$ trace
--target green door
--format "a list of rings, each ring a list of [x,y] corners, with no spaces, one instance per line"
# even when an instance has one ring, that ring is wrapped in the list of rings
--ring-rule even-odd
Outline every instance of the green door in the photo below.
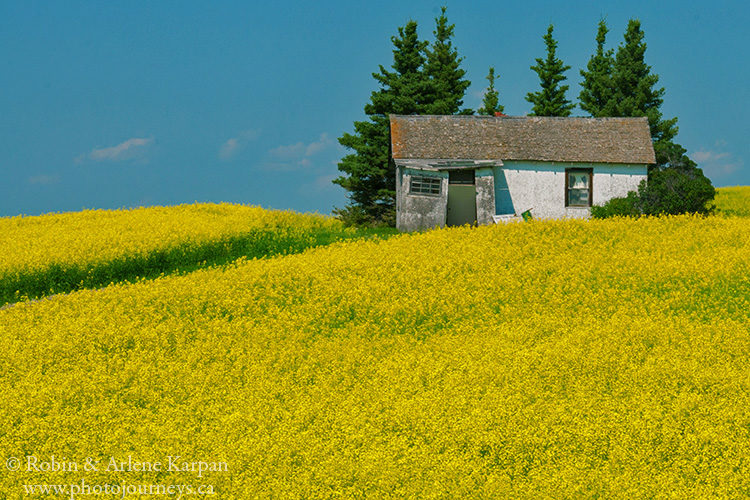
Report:
[[[446,224],[449,226],[457,226],[476,223],[476,193],[473,170],[462,170],[464,171],[450,172],[449,177],[448,197],[447,206],[447,217]]]

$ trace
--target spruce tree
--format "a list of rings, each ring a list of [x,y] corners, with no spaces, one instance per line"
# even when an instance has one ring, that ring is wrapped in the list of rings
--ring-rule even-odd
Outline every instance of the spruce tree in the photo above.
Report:
[[[465,71],[459,67],[463,59],[459,57],[451,39],[454,32],[455,24],[449,24],[446,15],[446,7],[442,6],[440,17],[435,18],[436,27],[433,32],[435,39],[430,47],[426,49],[426,61],[424,69],[431,86],[426,92],[425,99],[430,101],[424,110],[424,114],[438,114],[445,115],[458,113],[462,105],[465,92],[470,85],[470,81],[464,79]],[[471,111],[464,109],[464,113]]]
[[[608,102],[603,108],[604,116],[637,117],[647,117],[656,157],[656,167],[649,169],[647,182],[641,182],[637,194],[631,191],[627,198],[612,198],[600,212],[612,215],[631,215],[631,208],[638,214],[650,215],[688,213],[707,213],[711,211],[709,204],[716,194],[712,184],[695,162],[687,156],[685,148],[674,142],[678,129],[676,125],[677,118],[663,119],[660,107],[663,102],[664,88],[655,88],[659,76],[652,73],[644,58],[646,47],[640,21],[631,19],[628,24],[624,38],[624,43],[619,46],[614,60],[612,72],[612,90]],[[620,213],[614,207],[625,208],[625,213]]]
[[[392,36],[394,60],[391,72],[380,65],[378,73],[372,73],[380,86],[379,90],[372,92],[370,102],[363,108],[369,120],[354,122],[354,134],[345,133],[338,140],[341,145],[354,151],[343,158],[337,167],[344,174],[332,181],[347,190],[350,203],[343,209],[333,211],[349,224],[381,224],[395,225],[395,172],[389,162],[389,113],[400,114],[422,114],[428,105],[424,97],[429,95],[430,84],[423,70],[425,59],[423,54],[428,42],[419,41],[417,34],[417,22],[409,21],[405,26],[398,28],[398,36]]]
[[[595,54],[591,57],[587,65],[587,70],[579,70],[584,81],[579,84],[583,87],[579,95],[580,107],[594,117],[601,117],[612,116],[613,110],[609,108],[614,105],[612,98],[613,89],[612,76],[614,60],[612,49],[605,51],[604,46],[608,29],[604,20],[600,20],[596,37],[597,47]]]
[[[483,98],[483,107],[478,110],[479,114],[494,116],[496,112],[502,113],[504,110],[504,106],[499,104],[499,94],[494,85],[496,79],[494,67],[490,67],[489,72],[486,78],[488,80],[489,84]]]
[[[543,37],[547,50],[546,59],[536,58],[536,65],[530,67],[539,75],[541,86],[541,91],[527,94],[526,100],[533,104],[531,116],[568,116],[575,105],[566,99],[565,94],[569,87],[568,85],[558,85],[567,78],[562,74],[571,68],[556,57],[557,42],[552,38],[553,27],[551,23]]]
[[[612,73],[612,82],[613,90],[608,107],[609,116],[634,117],[644,116],[648,117],[652,138],[656,149],[664,147],[676,136],[678,130],[676,126],[677,118],[663,120],[660,108],[663,102],[664,88],[655,88],[659,78],[657,74],[651,73],[651,67],[645,63],[644,57],[646,49],[643,32],[639,20],[630,19],[624,38],[624,43],[619,46],[614,61]]]
[[[425,63],[424,52],[429,42],[419,40],[417,34],[417,22],[409,21],[406,26],[398,28],[399,37],[393,36],[391,40],[394,46],[394,61],[392,67],[393,71],[388,71],[380,64],[378,73],[371,74],[378,82],[381,88],[371,93],[371,102],[365,106],[365,113],[369,115],[386,115],[390,113],[407,115],[423,113],[430,98],[430,84],[423,67]]]

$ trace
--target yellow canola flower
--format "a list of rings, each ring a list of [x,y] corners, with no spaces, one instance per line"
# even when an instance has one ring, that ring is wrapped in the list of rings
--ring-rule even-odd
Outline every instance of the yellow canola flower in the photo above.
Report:
[[[717,209],[717,213],[721,214],[750,217],[750,186],[735,186],[731,187],[716,188],[716,196],[714,200]]]
[[[226,203],[216,204],[200,204],[196,203],[167,207],[160,206],[118,210],[86,210],[79,212],[0,218],[0,274],[47,269],[51,264],[84,266],[136,255],[145,256],[154,251],[171,248],[181,244],[211,242],[261,229],[305,233],[313,229],[344,230],[341,221],[316,214],[301,214],[290,211],[267,210],[260,207]]]
[[[240,260],[232,266],[97,290],[86,290],[0,310],[0,447],[7,456],[128,457],[150,462],[169,455],[228,463],[228,472],[208,472],[199,480],[193,472],[129,472],[114,476],[118,480],[143,483],[212,484],[219,498],[654,498],[738,498],[746,495],[750,482],[750,225],[740,217],[679,217],[543,222],[488,227],[446,229],[376,241],[346,241],[298,254],[263,260]],[[0,475],[0,491],[16,497],[24,483],[60,482],[53,473],[19,471]],[[65,473],[65,482],[104,483],[114,478],[101,470]]]

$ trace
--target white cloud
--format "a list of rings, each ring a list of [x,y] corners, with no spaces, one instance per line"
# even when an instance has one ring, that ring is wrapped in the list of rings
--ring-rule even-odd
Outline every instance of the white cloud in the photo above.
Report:
[[[316,156],[325,151],[334,145],[334,141],[328,137],[328,134],[322,133],[318,140],[309,143],[299,142],[292,144],[279,146],[268,151],[268,155],[271,160],[265,166],[276,169],[287,170],[299,167],[310,168],[313,164],[312,157]]]
[[[258,138],[259,131],[254,129],[251,129],[242,131],[235,137],[230,138],[221,145],[218,155],[221,160],[228,160],[234,157],[250,142]]]
[[[300,157],[304,154],[306,147],[304,143],[298,141],[298,143],[290,145],[279,146],[268,151],[269,155],[275,158],[286,160],[294,159]]]
[[[154,143],[154,138],[131,138],[115,146],[103,148],[94,149],[84,157],[94,161],[122,161],[131,159],[140,158],[144,155],[148,147]]]
[[[715,147],[710,149],[706,148],[695,152],[690,155],[693,160],[703,169],[705,174],[710,178],[715,177],[719,178],[730,175],[738,170],[742,167],[743,163],[741,159],[735,157],[730,153],[722,150],[727,145],[726,141],[720,140],[715,143]]]
[[[315,177],[312,181],[303,184],[299,186],[299,192],[304,194],[307,193],[331,193],[341,188],[333,183],[333,180],[339,176],[336,175],[326,174]]]
[[[39,175],[32,176],[27,179],[29,184],[36,185],[50,185],[55,184],[59,182],[59,175],[49,175],[41,174]]]
[[[228,159],[235,155],[238,150],[240,146],[237,138],[229,138],[220,148],[219,153],[219,157],[223,159]]]
[[[698,151],[693,154],[693,159],[697,162],[715,162],[729,157],[729,153],[724,152],[706,151]]]
[[[329,139],[327,133],[322,133],[319,140],[308,144],[305,150],[305,156],[312,156],[326,149],[333,144],[333,140]]]

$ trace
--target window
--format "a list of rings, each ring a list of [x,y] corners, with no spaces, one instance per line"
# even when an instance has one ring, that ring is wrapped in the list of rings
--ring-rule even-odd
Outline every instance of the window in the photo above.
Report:
[[[453,170],[449,171],[449,184],[475,184],[475,170],[463,170]]]
[[[440,195],[441,189],[442,179],[435,177],[413,176],[412,175],[410,183],[410,193],[413,194]]]
[[[573,207],[590,207],[592,204],[592,185],[593,169],[566,169],[566,206]]]

